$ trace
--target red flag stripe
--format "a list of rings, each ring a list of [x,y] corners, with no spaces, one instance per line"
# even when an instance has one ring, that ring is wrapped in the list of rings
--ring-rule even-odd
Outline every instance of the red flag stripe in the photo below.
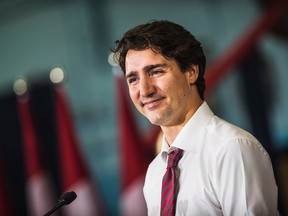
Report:
[[[36,135],[36,132],[33,124],[33,120],[31,114],[29,102],[29,97],[26,95],[18,97],[18,107],[20,119],[20,123],[22,127],[22,131],[24,147],[24,154],[27,179],[26,188],[26,195],[28,204],[28,208],[29,215],[34,216],[43,215],[47,211],[53,206],[56,199],[54,195],[53,189],[53,185],[51,184],[49,176],[47,175],[42,163],[40,154],[39,145]]]
[[[106,208],[100,192],[93,182],[81,151],[77,138],[70,113],[68,107],[68,103],[66,95],[65,96],[64,86],[59,85],[55,87],[55,107],[57,126],[59,146],[60,164],[60,170],[62,182],[63,193],[67,191],[75,191],[77,195],[77,198],[73,204],[66,209],[67,215],[71,216],[78,215],[85,216],[96,215],[106,215]]]
[[[66,97],[62,86],[57,86],[55,89],[55,97],[56,115],[58,136],[60,156],[60,163],[62,174],[63,190],[65,191],[78,181],[88,176],[88,172],[78,148],[78,142],[75,137],[70,114],[67,105]]]
[[[18,98],[18,103],[19,113],[21,121],[20,121],[22,128],[22,132],[24,144],[24,148],[26,161],[27,175],[30,179],[33,175],[37,175],[41,170],[42,169],[41,162],[38,152],[37,140],[35,130],[32,122],[29,105],[28,100],[28,96],[22,96]]]

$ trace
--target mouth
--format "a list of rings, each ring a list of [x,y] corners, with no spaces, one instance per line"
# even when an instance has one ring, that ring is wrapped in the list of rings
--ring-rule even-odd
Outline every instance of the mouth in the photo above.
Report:
[[[157,107],[161,102],[164,98],[165,97],[160,97],[162,98],[156,98],[147,100],[143,100],[141,103],[143,108],[144,107],[148,109],[151,110],[152,110],[156,108],[157,108]]]

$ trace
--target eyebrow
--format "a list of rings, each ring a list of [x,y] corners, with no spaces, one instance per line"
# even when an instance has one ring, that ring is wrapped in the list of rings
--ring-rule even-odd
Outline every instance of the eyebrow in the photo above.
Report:
[[[161,64],[158,64],[148,65],[143,68],[144,71],[147,72],[148,72],[154,69],[154,68],[163,67],[167,67],[169,66],[165,63]],[[132,71],[126,75],[126,79],[128,79],[128,78],[133,76],[138,73],[136,71]]]
[[[154,68],[161,67],[167,67],[167,64],[163,63],[164,64],[160,64],[148,65],[143,68],[145,72],[148,72],[154,69]]]

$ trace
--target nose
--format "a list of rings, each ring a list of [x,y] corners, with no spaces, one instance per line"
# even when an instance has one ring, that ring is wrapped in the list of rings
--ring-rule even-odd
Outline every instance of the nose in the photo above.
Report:
[[[152,80],[148,77],[144,76],[140,78],[140,95],[143,97],[147,97],[153,94],[155,90],[155,86],[154,85],[153,80]]]

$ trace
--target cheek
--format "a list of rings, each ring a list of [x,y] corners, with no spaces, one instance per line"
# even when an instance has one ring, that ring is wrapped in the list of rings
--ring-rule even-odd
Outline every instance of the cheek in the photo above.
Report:
[[[129,88],[129,94],[131,99],[134,104],[135,104],[138,98],[139,93],[138,95],[137,91],[134,90],[136,89],[133,89]]]
[[[171,91],[171,88],[173,91],[173,81],[169,80],[161,80],[157,82],[154,85],[158,92],[167,92]]]
[[[180,87],[178,86],[177,85],[177,81],[172,80],[168,80],[168,81],[163,82],[158,85],[158,89],[163,92],[170,93],[168,94],[172,94]]]
[[[188,83],[185,81],[180,82],[180,80],[174,80],[176,81],[169,83],[171,84],[164,87],[163,85],[163,92],[164,90],[167,94],[168,96],[169,94],[172,99],[173,97],[173,100],[177,100],[183,98],[187,95],[188,92],[190,87],[189,83]]]
[[[139,94],[138,94],[134,92],[129,92],[130,98],[134,106],[139,112],[143,114],[143,109],[141,101],[139,99]]]

